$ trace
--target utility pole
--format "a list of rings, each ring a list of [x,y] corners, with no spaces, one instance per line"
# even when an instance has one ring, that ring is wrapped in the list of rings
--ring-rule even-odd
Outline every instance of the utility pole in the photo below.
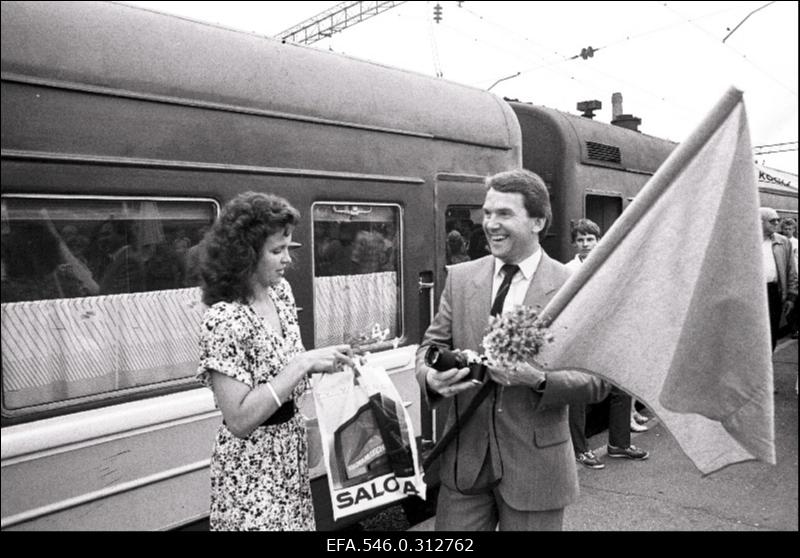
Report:
[[[404,1],[356,1],[352,2],[342,2],[274,36],[285,43],[289,42],[308,45],[330,36],[345,29],[404,3]]]

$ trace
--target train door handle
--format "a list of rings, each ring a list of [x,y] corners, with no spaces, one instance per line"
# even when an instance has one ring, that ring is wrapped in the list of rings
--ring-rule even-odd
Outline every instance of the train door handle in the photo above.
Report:
[[[434,288],[435,284],[433,280],[433,271],[423,271],[419,273],[418,290],[420,294],[427,290],[428,292],[428,306],[429,310],[428,323],[432,322],[434,318],[434,308],[435,304],[434,299]]]

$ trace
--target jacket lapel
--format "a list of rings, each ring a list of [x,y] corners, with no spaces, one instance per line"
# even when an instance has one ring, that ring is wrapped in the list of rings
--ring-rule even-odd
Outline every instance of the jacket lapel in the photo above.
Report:
[[[543,251],[542,257],[524,299],[525,305],[535,308],[539,311],[543,308],[553,292],[559,288],[560,284],[556,275],[556,267],[553,260]]]
[[[485,326],[484,321],[488,318],[491,308],[492,286],[494,267],[494,257],[487,256],[473,275],[470,277],[466,294],[466,298],[467,307],[474,309],[475,320],[480,319],[482,327]]]

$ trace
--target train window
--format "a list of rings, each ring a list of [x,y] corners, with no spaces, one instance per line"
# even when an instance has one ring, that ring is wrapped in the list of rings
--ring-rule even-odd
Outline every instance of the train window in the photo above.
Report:
[[[2,196],[2,266],[3,414],[10,414],[36,406],[58,407],[105,397],[110,392],[193,376],[197,355],[196,346],[197,328],[202,312],[196,280],[194,247],[215,218],[218,205],[210,200]]]
[[[314,301],[315,346],[319,347],[351,341],[377,324],[386,338],[391,339],[401,336],[401,259],[401,209],[398,205],[375,204],[315,203],[313,207]]]
[[[484,256],[490,253],[487,244],[482,224],[483,216],[481,206],[460,206],[453,205],[447,207],[445,217],[445,225],[446,241],[445,245],[447,265],[473,260]]]

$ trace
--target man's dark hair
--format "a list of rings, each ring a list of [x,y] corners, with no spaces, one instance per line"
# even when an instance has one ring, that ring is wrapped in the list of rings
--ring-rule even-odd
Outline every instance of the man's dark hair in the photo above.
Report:
[[[598,241],[602,236],[600,228],[596,223],[589,219],[582,218],[571,223],[571,242],[574,243],[578,234],[587,235],[594,235]]]
[[[523,203],[529,217],[536,218],[545,218],[544,228],[539,233],[539,237],[544,238],[552,221],[552,213],[548,191],[544,182],[536,173],[523,169],[513,169],[515,170],[501,172],[486,178],[487,189],[493,189],[499,192],[508,193],[520,193],[523,197]]]

